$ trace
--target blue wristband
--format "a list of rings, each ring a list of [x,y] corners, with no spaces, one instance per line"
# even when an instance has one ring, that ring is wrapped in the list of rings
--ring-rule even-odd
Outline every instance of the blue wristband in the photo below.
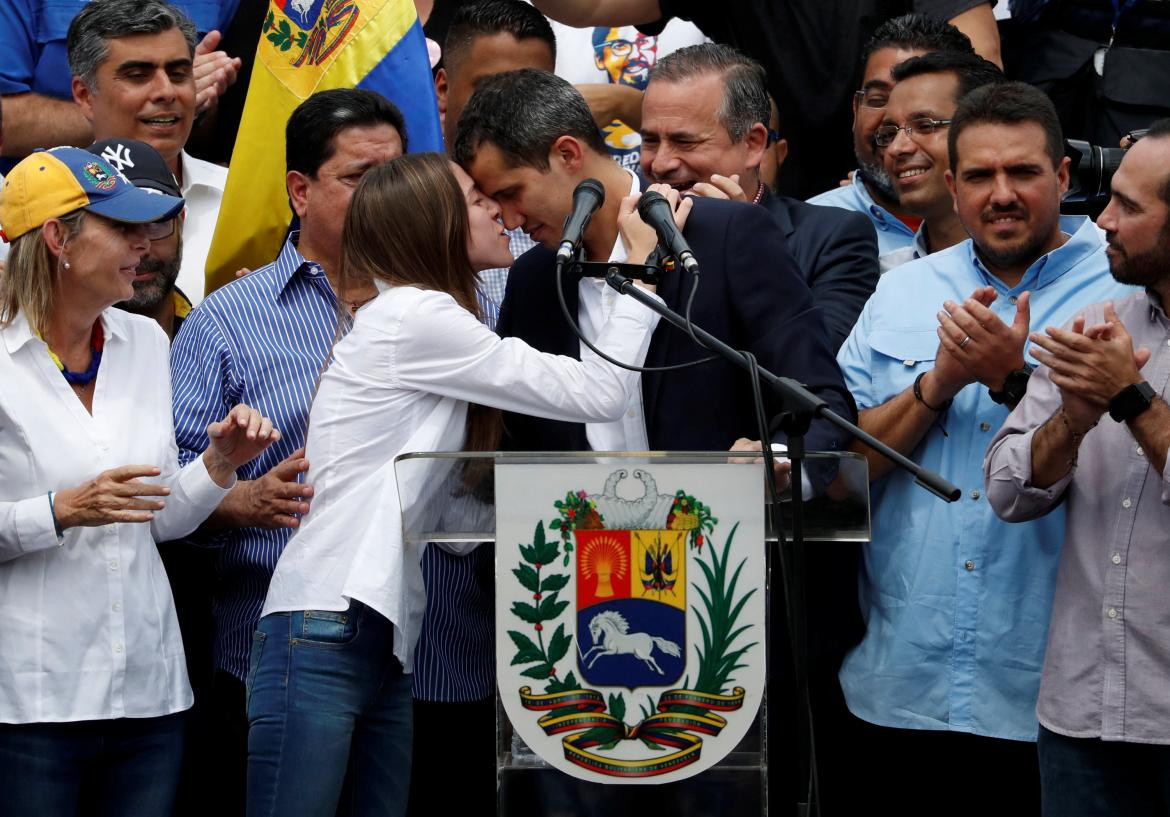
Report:
[[[54,500],[53,496],[54,492],[49,491],[47,495],[52,519],[54,526],[55,532],[58,538],[63,537],[63,531],[59,523],[55,514]]]

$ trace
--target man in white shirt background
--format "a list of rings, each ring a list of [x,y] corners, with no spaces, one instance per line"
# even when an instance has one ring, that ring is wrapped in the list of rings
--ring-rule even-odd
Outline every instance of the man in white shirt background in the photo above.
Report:
[[[93,0],[77,15],[69,29],[68,52],[74,98],[93,127],[95,140],[133,138],[151,145],[164,156],[187,203],[183,235],[184,254],[177,285],[196,304],[203,299],[205,262],[222,199],[227,169],[191,157],[184,149],[190,135],[196,108],[196,86],[193,59],[197,40],[195,26],[183,12],[163,0]],[[106,156],[116,169],[126,170],[124,157]]]

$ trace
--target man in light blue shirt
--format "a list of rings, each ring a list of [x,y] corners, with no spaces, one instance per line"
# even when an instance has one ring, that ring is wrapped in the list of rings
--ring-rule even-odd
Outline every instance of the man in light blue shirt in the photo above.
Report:
[[[872,726],[857,725],[868,748],[869,795],[900,783],[899,769],[911,768],[923,785],[889,790],[914,812],[939,806],[959,768],[992,771],[996,786],[978,786],[964,793],[978,812],[1000,807],[1024,814],[1038,809],[1035,710],[1064,515],[1011,526],[997,519],[982,494],[982,461],[986,446],[1024,392],[1031,371],[1025,343],[1029,330],[1065,323],[1080,307],[1131,292],[1111,278],[1099,229],[1085,218],[1060,218],[1059,205],[1070,176],[1059,125],[1048,97],[1021,82],[980,87],[960,101],[948,133],[951,169],[947,176],[959,216],[972,239],[897,268],[884,276],[837,358],[860,409],[861,427],[958,485],[963,495],[952,505],[939,500],[867,449],[873,484],[873,537],[864,554],[859,593],[867,627],[864,639],[845,659],[840,675],[849,711]]]
[[[922,219],[909,215],[899,207],[897,191],[884,168],[880,151],[874,141],[875,132],[882,123],[886,104],[895,81],[892,76],[893,67],[904,60],[933,51],[942,51],[974,54],[970,40],[956,28],[948,23],[921,15],[912,14],[890,20],[877,29],[863,51],[864,66],[862,87],[854,96],[853,139],[858,166],[850,184],[824,192],[808,200],[811,204],[839,207],[863,213],[871,219],[877,232],[879,260],[893,252],[914,246],[916,228]],[[901,253],[898,260],[906,260],[906,253]],[[882,262],[882,272],[891,267]]]

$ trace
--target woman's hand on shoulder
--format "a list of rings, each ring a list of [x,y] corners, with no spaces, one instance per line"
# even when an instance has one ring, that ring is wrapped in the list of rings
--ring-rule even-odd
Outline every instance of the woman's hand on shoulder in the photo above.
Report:
[[[207,431],[210,445],[204,455],[204,462],[213,480],[222,487],[230,486],[236,469],[255,458],[274,442],[280,439],[280,432],[273,427],[271,420],[245,404],[239,404],[232,409],[222,421],[209,424]]]
[[[155,511],[162,510],[165,505],[164,497],[170,493],[169,488],[155,483],[139,481],[144,477],[158,477],[161,469],[152,465],[125,465],[105,471],[83,485],[55,492],[52,503],[55,519],[61,530],[76,527],[94,527],[114,523],[139,523],[152,521]]]

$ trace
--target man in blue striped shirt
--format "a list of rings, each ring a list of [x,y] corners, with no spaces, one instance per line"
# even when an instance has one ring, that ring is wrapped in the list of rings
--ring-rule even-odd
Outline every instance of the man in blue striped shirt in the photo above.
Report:
[[[237,485],[196,536],[202,543],[219,549],[214,597],[215,647],[212,699],[203,716],[211,719],[221,738],[213,762],[212,814],[243,814],[248,730],[244,684],[254,631],[275,565],[301,514],[307,512],[313,488],[298,481],[308,465],[302,448],[314,389],[341,323],[362,303],[338,288],[341,232],[349,200],[364,171],[404,153],[406,140],[402,114],[382,97],[369,91],[341,89],[316,93],[295,110],[286,126],[286,163],[289,200],[300,221],[300,232],[291,234],[275,261],[209,295],[188,317],[173,345],[171,361],[176,436],[182,464],[201,454],[208,421],[239,402],[261,407],[283,434],[281,440],[239,472]]]

